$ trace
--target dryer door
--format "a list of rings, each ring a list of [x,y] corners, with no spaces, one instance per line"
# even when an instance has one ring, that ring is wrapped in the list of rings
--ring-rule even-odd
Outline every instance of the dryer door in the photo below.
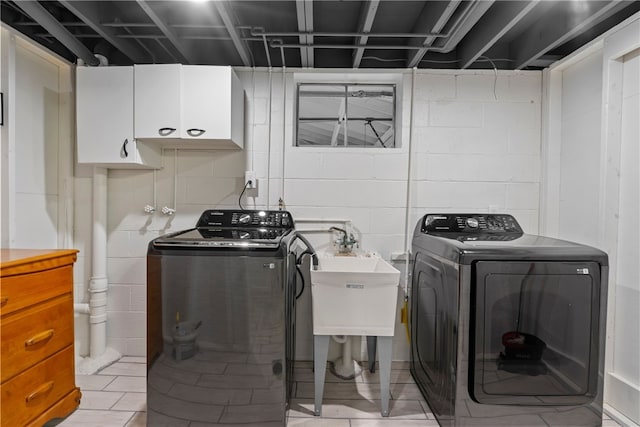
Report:
[[[499,262],[479,261],[474,264],[475,282],[471,294],[472,319],[470,345],[471,349],[469,392],[475,401],[486,404],[521,404],[535,405],[580,404],[590,402],[597,393],[600,286],[600,266],[593,262]]]

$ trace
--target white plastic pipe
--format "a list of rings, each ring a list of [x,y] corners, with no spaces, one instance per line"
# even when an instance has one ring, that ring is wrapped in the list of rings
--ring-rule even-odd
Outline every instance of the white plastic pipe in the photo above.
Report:
[[[89,314],[90,312],[89,304],[87,303],[74,303],[74,312],[80,314]]]
[[[404,286],[405,302],[408,296],[409,282],[410,255],[411,248],[411,241],[409,238],[412,232],[412,224],[409,222],[411,214],[412,173],[413,160],[412,151],[412,144],[414,136],[415,118],[415,104],[416,66],[412,70],[412,79],[410,105],[410,128],[408,146],[407,183],[406,200],[405,223],[405,236],[404,243],[406,256],[405,259],[405,273],[404,277],[405,281]]]
[[[89,284],[89,291],[90,295],[89,302],[90,342],[90,358],[95,359],[102,355],[106,351],[107,291],[108,286],[107,271],[107,234],[106,230],[107,218],[107,168],[94,167],[93,174],[93,198],[92,202],[93,216],[92,241],[92,274]]]
[[[351,336],[345,336],[345,341],[342,347],[342,360],[343,368],[344,372],[348,372],[353,369],[352,353],[351,348]]]
[[[348,338],[348,336],[344,335],[332,335],[331,337],[336,343],[340,344],[344,344],[347,342]]]
[[[346,224],[347,223],[351,223],[351,219],[345,219],[317,218],[296,218],[295,221],[297,223],[342,223]]]

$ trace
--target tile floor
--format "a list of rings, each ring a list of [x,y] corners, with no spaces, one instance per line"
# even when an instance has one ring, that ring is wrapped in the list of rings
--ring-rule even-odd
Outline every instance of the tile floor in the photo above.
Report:
[[[322,417],[314,417],[313,412],[313,375],[310,362],[296,362],[296,384],[295,397],[290,404],[287,425],[293,427],[414,427],[438,427],[437,423],[409,373],[408,364],[404,362],[394,362],[392,367],[390,391],[392,396],[390,417],[382,418],[380,414],[380,390],[377,373],[371,374],[365,368],[362,375],[351,381],[343,381],[327,372]],[[145,357],[124,357],[94,375],[78,375],[75,380],[82,391],[82,400],[79,408],[58,426],[63,427],[146,427],[146,372]],[[618,423],[605,415],[603,421],[603,427],[619,427]]]

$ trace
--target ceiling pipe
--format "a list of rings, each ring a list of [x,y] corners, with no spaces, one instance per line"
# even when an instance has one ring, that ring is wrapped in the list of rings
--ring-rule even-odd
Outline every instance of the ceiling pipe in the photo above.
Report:
[[[426,2],[419,16],[418,16],[414,30],[419,30],[423,28],[437,33],[441,32],[455,13],[461,2],[460,0],[454,0],[446,2],[439,2],[433,7]],[[420,44],[422,48],[409,55],[407,59],[407,68],[411,68],[416,67],[427,52],[435,40],[433,37],[426,37]],[[458,21],[450,27],[456,30]],[[414,40],[410,43],[418,44]]]
[[[100,64],[100,60],[83,44],[61,24],[43,7],[36,1],[18,1],[14,3],[39,24],[44,28],[77,57],[83,60],[87,65],[96,66]]]
[[[400,33],[396,32],[388,33],[352,32],[300,32],[266,32],[254,29],[250,32],[253,37],[260,37],[264,36],[269,37],[296,37],[302,35],[307,35],[317,37],[363,37],[365,36],[370,38],[374,37],[391,38],[424,38],[428,37],[441,38],[451,37],[452,33],[451,32],[443,33]]]
[[[289,43],[283,43],[278,40],[270,41],[270,48],[299,48],[312,47],[316,49],[355,49],[359,48],[381,50],[418,50],[425,49],[425,46],[390,45],[370,45],[348,44],[319,44]],[[428,47],[428,50],[433,52],[444,53],[447,47]]]

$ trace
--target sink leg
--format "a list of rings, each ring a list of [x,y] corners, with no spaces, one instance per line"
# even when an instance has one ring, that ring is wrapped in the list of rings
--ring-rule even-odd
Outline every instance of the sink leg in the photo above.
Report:
[[[370,373],[375,373],[376,353],[377,336],[368,336],[366,337],[369,369]]]
[[[330,335],[314,335],[314,380],[315,396],[314,415],[319,416],[321,415],[321,410],[327,361]]]
[[[391,359],[392,351],[392,341],[393,337],[389,336],[377,336],[378,342],[379,368],[380,372],[381,407],[381,413],[383,417],[389,417],[390,383]]]

